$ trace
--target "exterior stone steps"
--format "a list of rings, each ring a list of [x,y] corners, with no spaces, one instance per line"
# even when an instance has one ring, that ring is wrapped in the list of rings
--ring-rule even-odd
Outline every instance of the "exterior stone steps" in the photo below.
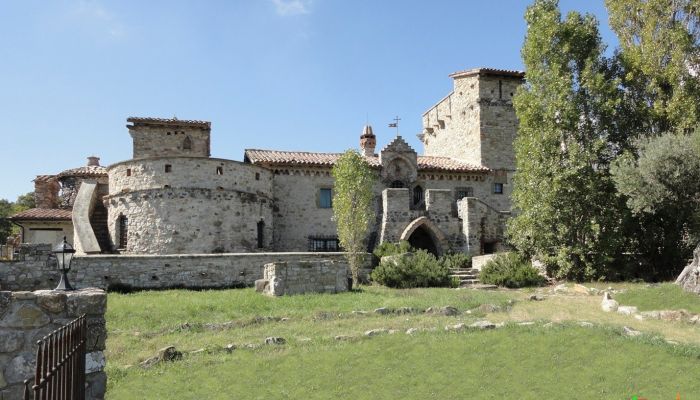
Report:
[[[90,223],[101,250],[104,253],[110,251],[110,241],[108,229],[108,221],[107,211],[101,201],[97,201],[92,214],[90,217]]]
[[[460,287],[467,286],[476,285],[480,283],[479,277],[479,270],[471,268],[461,268],[457,269],[450,269],[450,277],[456,278],[460,280]]]

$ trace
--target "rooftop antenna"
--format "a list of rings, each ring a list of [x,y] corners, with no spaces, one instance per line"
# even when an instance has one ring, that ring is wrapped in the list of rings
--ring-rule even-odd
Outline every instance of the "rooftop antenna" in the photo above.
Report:
[[[397,116],[392,120],[394,121],[393,123],[389,123],[388,127],[392,128],[396,128],[396,135],[398,138],[399,134],[399,122],[401,119]]]

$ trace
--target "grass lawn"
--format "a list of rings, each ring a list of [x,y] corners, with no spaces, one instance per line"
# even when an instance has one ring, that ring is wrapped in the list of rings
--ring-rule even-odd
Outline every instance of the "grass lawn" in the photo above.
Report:
[[[364,287],[361,291],[334,295],[309,295],[274,298],[262,296],[249,289],[197,292],[180,290],[109,295],[107,320],[109,335],[107,345],[108,399],[154,398],[201,399],[207,398],[284,399],[410,399],[443,398],[497,399],[518,398],[626,399],[636,395],[654,399],[675,399],[678,392],[685,400],[700,392],[700,380],[695,378],[700,369],[700,328],[682,324],[638,321],[631,317],[600,312],[598,297],[553,297],[539,303],[525,300],[532,291],[484,291],[437,289],[392,290],[379,287]],[[379,315],[371,312],[377,307],[412,307],[420,309],[451,305],[463,312],[457,316],[428,315],[423,313]],[[138,363],[169,344],[186,353],[183,360],[143,370]],[[506,327],[488,331],[446,332],[443,327],[461,322],[468,324],[484,317],[492,321],[506,321]],[[622,324],[651,333],[632,339],[620,334]],[[283,346],[260,345],[267,336],[281,336],[288,341]],[[507,310],[485,314],[473,309],[482,304],[493,304]],[[367,337],[362,332],[378,328],[395,329],[398,333]],[[670,345],[655,334],[679,339],[688,344]],[[596,326],[583,328],[576,321],[579,314]],[[533,326],[517,326],[517,320],[538,320]],[[240,346],[231,352],[222,350],[229,342]],[[349,335],[350,341],[335,341],[335,335]],[[407,328],[420,328],[420,333],[405,335]],[[560,322],[552,327],[544,326],[548,320]],[[629,290],[648,290],[637,284]],[[258,345],[253,348],[240,348],[247,343]],[[356,314],[353,310],[367,310],[368,314]]]
[[[616,299],[623,305],[632,305],[638,307],[639,311],[662,310],[672,310],[685,309],[694,313],[700,313],[700,296],[683,290],[677,285],[670,283],[665,283],[649,288],[645,288],[639,287],[628,290],[616,296]]]

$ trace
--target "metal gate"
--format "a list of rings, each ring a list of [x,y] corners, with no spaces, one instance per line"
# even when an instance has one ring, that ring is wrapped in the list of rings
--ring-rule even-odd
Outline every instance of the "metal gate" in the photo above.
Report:
[[[84,314],[82,316],[62,327],[52,332],[37,343],[36,370],[33,385],[31,378],[25,381],[24,399],[47,400],[85,400],[85,366],[87,322]]]

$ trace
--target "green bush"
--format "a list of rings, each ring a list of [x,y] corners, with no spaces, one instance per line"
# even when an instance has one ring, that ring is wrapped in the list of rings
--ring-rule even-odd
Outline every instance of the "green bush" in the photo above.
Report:
[[[454,253],[445,255],[438,260],[448,268],[451,269],[471,268],[472,264],[471,256],[467,254],[463,253]]]
[[[440,287],[453,287],[454,282],[449,275],[449,270],[445,263],[441,262],[431,254],[424,250],[419,250],[414,253],[391,260],[384,259],[375,270],[371,274],[373,281],[392,288]]]
[[[414,252],[416,250],[410,245],[408,241],[401,241],[397,243],[392,243],[388,242],[382,243],[375,248],[373,252],[374,255],[379,258],[386,256],[401,254],[410,252]]]
[[[511,288],[517,288],[531,286],[542,286],[546,281],[544,277],[540,275],[538,270],[516,253],[507,253],[495,257],[484,265],[480,273],[480,278],[481,282]]]

